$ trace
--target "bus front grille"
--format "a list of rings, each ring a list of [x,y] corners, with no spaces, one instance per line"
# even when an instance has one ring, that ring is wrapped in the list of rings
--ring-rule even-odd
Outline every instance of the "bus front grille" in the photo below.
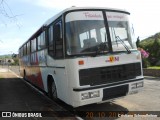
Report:
[[[105,84],[119,82],[130,79],[134,79],[136,76],[140,76],[142,74],[141,71],[141,64],[139,63],[133,63],[129,64],[126,64],[113,66],[101,67],[97,68],[81,69],[79,72],[79,81],[81,86],[86,85],[92,85],[90,86]]]
[[[128,85],[122,85],[124,86],[120,86],[109,88],[107,88],[103,90],[103,100],[102,98],[103,102],[105,100],[107,100],[119,97],[125,96],[128,92]]]

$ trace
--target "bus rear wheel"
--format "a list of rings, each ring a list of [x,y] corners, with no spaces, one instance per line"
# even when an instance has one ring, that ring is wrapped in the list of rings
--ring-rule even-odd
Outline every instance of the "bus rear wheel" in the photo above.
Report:
[[[54,80],[52,80],[50,84],[49,91],[49,97],[54,100],[55,100],[59,99],[57,97],[57,91],[56,86]]]
[[[24,72],[23,79],[26,80],[26,71],[24,69]]]

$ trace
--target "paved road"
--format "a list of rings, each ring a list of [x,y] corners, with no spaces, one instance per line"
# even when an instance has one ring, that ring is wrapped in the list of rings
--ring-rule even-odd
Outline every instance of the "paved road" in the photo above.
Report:
[[[133,118],[132,116],[130,117],[126,117],[118,118],[118,120],[155,120],[160,120],[160,78],[151,77],[147,77],[146,75],[144,82],[144,87],[143,91],[142,91],[137,94],[130,95],[123,97],[125,98],[118,99],[113,102],[109,103],[97,104],[89,105],[82,107],[81,107],[76,110],[83,111],[103,111],[134,111],[131,113],[134,113],[139,114],[135,112],[138,111],[143,111],[138,113],[140,114],[155,114],[159,116],[158,118],[156,117],[149,117],[151,118],[144,116],[145,117],[141,117]],[[114,112],[110,112],[110,115],[113,115]],[[117,113],[118,112],[114,113],[117,114]],[[150,111],[152,112],[147,112]],[[157,112],[154,112],[155,111]]]
[[[36,91],[36,90],[21,79],[16,77],[12,72],[8,72],[8,69],[1,69],[0,67],[0,111],[51,111],[49,112],[56,111],[62,111],[67,113],[68,114],[72,114],[68,112],[62,107],[41,93]],[[46,120],[50,119],[55,120],[53,119],[58,119],[57,116],[60,113],[55,113],[50,115],[50,116],[54,118],[46,118]],[[71,120],[76,118],[70,118]],[[35,118],[32,119],[35,120]],[[2,119],[1,117],[0,120]],[[16,117],[15,120],[17,119]]]
[[[65,105],[60,103],[57,104],[38,92],[20,79],[15,76],[12,72],[8,72],[8,70],[0,69],[0,111],[58,111],[64,111],[67,109]],[[160,78],[149,77],[145,77],[145,82],[144,84],[145,86],[143,91],[137,94],[129,95],[123,98],[115,100],[114,102],[110,103],[97,104],[89,105],[81,107],[75,109],[76,113],[79,113],[79,111],[86,111],[86,117],[89,113],[90,115],[89,111],[160,111],[160,92],[159,94],[160,88]],[[159,120],[160,118],[150,118],[146,117],[148,118],[143,120],[155,120]],[[118,120],[120,119],[124,120],[130,119],[127,117],[123,118],[118,118]],[[57,119],[55,113],[54,118],[55,119]],[[73,118],[66,118],[69,119],[77,119],[72,117]],[[131,120],[136,120],[135,118],[131,118]],[[5,79],[1,79],[2,76]],[[158,112],[158,115],[160,115],[160,112]],[[96,119],[101,118],[97,117],[99,118],[94,118]]]

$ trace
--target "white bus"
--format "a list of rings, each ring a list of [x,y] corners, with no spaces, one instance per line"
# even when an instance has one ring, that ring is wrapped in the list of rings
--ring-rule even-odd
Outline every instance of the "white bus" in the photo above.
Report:
[[[65,10],[50,19],[39,29],[19,48],[20,62],[20,71],[22,76],[27,80],[47,93],[53,99],[59,99],[72,106],[76,107],[94,103],[99,103],[108,101],[125,96],[128,94],[137,93],[143,88],[143,74],[141,62],[141,53],[137,50],[133,36],[133,31],[130,26],[129,21],[129,12],[123,10],[107,8],[72,7]]]

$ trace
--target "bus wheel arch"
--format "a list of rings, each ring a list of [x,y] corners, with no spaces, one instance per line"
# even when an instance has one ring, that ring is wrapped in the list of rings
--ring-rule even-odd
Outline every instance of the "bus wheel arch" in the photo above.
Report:
[[[57,93],[57,89],[56,85],[55,80],[54,80],[52,75],[48,75],[47,80],[48,94],[48,95],[51,99],[56,100],[58,99]]]

